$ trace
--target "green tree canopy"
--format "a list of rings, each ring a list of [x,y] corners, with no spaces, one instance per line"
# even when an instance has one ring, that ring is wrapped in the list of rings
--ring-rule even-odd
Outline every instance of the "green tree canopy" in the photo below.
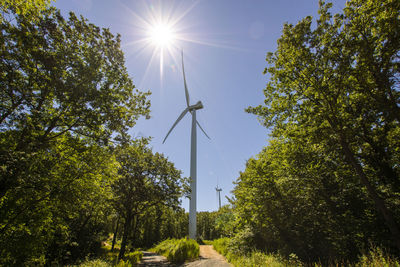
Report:
[[[147,147],[145,141],[132,142],[128,141],[116,149],[116,158],[120,165],[119,172],[119,177],[112,186],[114,195],[114,206],[119,215],[124,219],[124,227],[120,253],[119,258],[123,258],[128,238],[132,229],[136,228],[135,224],[132,228],[132,222],[136,223],[144,213],[151,208],[160,205],[166,207],[177,208],[180,203],[179,198],[184,194],[185,183],[186,180],[181,178],[181,171],[177,170],[171,162],[163,155],[158,153],[154,153]]]
[[[55,8],[44,9],[48,1],[35,1],[34,7],[41,9],[41,15],[24,9],[31,7],[32,1],[6,1],[2,7],[15,12],[13,22],[3,19],[0,25],[0,218],[0,265],[32,265],[36,261],[58,264],[70,263],[74,255],[85,256],[99,239],[105,225],[98,217],[105,216],[109,210],[110,182],[117,177],[118,165],[108,146],[119,135],[125,135],[128,129],[134,125],[139,116],[148,114],[150,104],[147,98],[148,94],[136,89],[124,65],[124,57],[120,47],[120,35],[115,36],[107,29],[102,29],[71,13],[69,19],[65,20]],[[21,2],[18,10],[12,5]]]
[[[400,235],[398,223],[399,204],[398,200],[400,175],[399,163],[399,137],[400,126],[399,115],[400,93],[399,89],[400,21],[400,2],[395,0],[384,1],[374,0],[352,0],[347,3],[344,13],[333,16],[329,13],[330,4],[320,1],[319,17],[316,26],[312,26],[312,17],[307,17],[294,26],[290,24],[285,24],[276,52],[268,54],[267,61],[269,65],[264,71],[272,76],[264,91],[265,97],[264,105],[249,108],[247,111],[258,115],[265,126],[273,128],[272,136],[298,139],[305,138],[313,144],[322,144],[338,152],[341,159],[355,172],[390,230],[395,244],[400,250]]]
[[[26,16],[33,20],[37,20],[39,16],[49,5],[52,0],[3,0],[0,6],[0,21],[4,20],[4,14],[15,14],[21,16]]]
[[[311,143],[304,139],[289,140],[276,138],[254,158],[248,160],[245,171],[240,174],[233,192],[235,196],[235,211],[239,222],[238,229],[250,231],[253,245],[257,248],[273,252],[280,251],[280,253],[287,256],[294,253],[307,262],[338,260],[356,260],[361,250],[369,246],[371,242],[387,247],[391,245],[387,241],[390,237],[382,221],[375,211],[373,205],[366,195],[358,178],[350,168],[340,160],[340,155],[328,147]]]

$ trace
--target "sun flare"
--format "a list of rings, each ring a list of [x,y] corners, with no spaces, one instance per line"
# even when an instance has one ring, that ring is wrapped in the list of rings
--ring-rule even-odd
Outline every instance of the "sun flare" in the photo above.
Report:
[[[175,37],[174,32],[171,26],[167,24],[156,24],[158,25],[153,25],[149,30],[149,37],[151,41],[155,46],[163,48],[163,47],[167,47],[173,44]]]
[[[132,18],[132,34],[140,37],[124,45],[130,47],[126,49],[130,54],[137,53],[138,56],[143,53],[150,52],[150,57],[144,75],[144,80],[151,71],[151,67],[155,63],[159,66],[160,80],[163,81],[164,67],[170,67],[174,72],[176,66],[180,65],[179,61],[180,55],[183,49],[188,43],[225,48],[233,48],[223,44],[221,45],[217,43],[208,41],[201,33],[191,31],[190,22],[188,15],[193,8],[200,2],[196,1],[186,1],[192,3],[189,5],[180,5],[176,4],[170,5],[165,5],[163,1],[159,1],[159,4],[154,5],[147,1],[143,1],[143,7],[140,14],[135,12],[128,6],[124,5]]]

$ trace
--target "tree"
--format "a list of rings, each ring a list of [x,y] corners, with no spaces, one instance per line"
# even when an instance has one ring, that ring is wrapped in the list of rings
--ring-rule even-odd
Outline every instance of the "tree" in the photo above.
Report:
[[[132,229],[136,230],[141,216],[151,208],[160,205],[167,207],[178,208],[180,198],[184,192],[183,191],[185,180],[181,178],[181,172],[174,167],[173,163],[169,162],[162,154],[154,153],[147,147],[145,141],[132,142],[130,141],[125,141],[116,149],[116,156],[117,160],[121,166],[118,171],[119,175],[119,179],[113,184],[114,202],[115,209],[124,221],[123,232],[119,259],[123,259],[128,239]]]
[[[310,143],[305,136],[302,140],[297,139],[278,138],[271,140],[269,145],[254,158],[248,160],[245,171],[240,174],[233,192],[235,196],[235,212],[239,221],[238,229],[252,233],[253,244],[256,248],[273,252],[279,251],[286,256],[294,253],[306,262],[321,261],[327,263],[331,260],[356,260],[360,252],[372,243],[388,247],[387,241],[390,237],[380,219],[375,212],[357,177],[351,169],[340,160],[340,155],[329,147]]]
[[[215,227],[220,238],[221,237],[229,237],[233,235],[234,235],[236,228],[236,223],[237,223],[232,206],[230,205],[223,205],[217,212],[217,216],[215,220]]]
[[[346,164],[352,168],[360,180],[391,233],[395,244],[400,250],[400,233],[396,218],[399,211],[399,204],[397,199],[400,168],[396,161],[399,157],[399,142],[395,135],[399,133],[399,105],[400,101],[399,80],[399,58],[400,44],[398,36],[400,29],[400,19],[398,15],[400,5],[398,1],[383,1],[374,0],[362,1],[354,0],[348,2],[343,14],[331,15],[329,9],[331,5],[320,1],[319,18],[315,27],[311,27],[312,21],[311,17],[307,17],[295,25],[285,24],[276,52],[268,54],[267,59],[269,66],[264,71],[272,76],[264,91],[265,97],[264,104],[246,111],[259,115],[266,127],[273,127],[273,136],[282,136],[289,137],[299,135],[308,136],[313,144],[324,144],[337,149]]]
[[[3,0],[1,5],[0,8],[0,23],[4,18],[4,14],[8,14],[12,13],[16,14],[20,16],[27,16],[34,20],[38,19],[39,15],[48,7],[51,1],[52,0]]]
[[[78,137],[83,135],[102,144],[106,144],[114,132],[123,132],[134,125],[136,120],[140,115],[148,113],[149,102],[145,100],[148,94],[133,90],[134,86],[124,66],[123,54],[120,50],[120,36],[115,37],[106,29],[101,30],[92,24],[88,24],[83,18],[79,20],[72,12],[69,21],[65,21],[58,12],[52,10],[47,12],[47,16],[37,24],[30,22],[26,17],[19,17],[16,25],[3,21],[2,28],[1,66],[0,64],[1,81],[0,128],[2,135],[13,148],[15,153],[29,153],[45,148],[51,141],[68,132]],[[2,175],[0,197],[4,196],[8,189],[17,185],[18,168],[10,168],[8,175]],[[6,157],[13,157],[10,153]]]
[[[97,222],[102,212],[108,210],[107,205],[109,182],[116,177],[117,165],[108,147],[115,136],[124,135],[140,116],[148,114],[150,104],[146,97],[150,94],[137,91],[125,68],[123,54],[120,48],[120,37],[112,35],[108,29],[100,29],[83,18],[78,18],[72,13],[67,21],[53,8],[43,10],[44,1],[37,1],[42,17],[23,9],[19,11],[12,6],[5,6],[15,17],[14,21],[1,20],[0,31],[0,212],[1,263],[8,265],[31,265],[30,260],[60,260],[70,253],[73,246],[88,244],[83,237],[92,235],[95,239],[101,227]],[[19,2],[31,5],[31,1],[6,1],[6,5]]]

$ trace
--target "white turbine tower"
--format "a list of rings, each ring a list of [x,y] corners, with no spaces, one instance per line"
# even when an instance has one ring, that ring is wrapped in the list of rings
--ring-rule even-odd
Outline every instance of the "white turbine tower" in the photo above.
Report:
[[[221,209],[221,198],[220,194],[222,190],[222,188],[219,188],[217,184],[217,187],[215,188],[218,196],[219,202],[219,209]]]
[[[195,105],[190,105],[189,97],[189,93],[187,87],[184,68],[183,57],[183,50],[182,53],[182,67],[184,83],[185,91],[186,102],[187,106],[185,110],[182,112],[169,131],[163,141],[163,144],[171,132],[174,128],[185,115],[190,112],[192,116],[191,139],[191,145],[190,168],[190,185],[191,191],[190,198],[189,221],[189,238],[196,239],[197,234],[196,233],[196,177],[197,169],[196,171],[197,153],[197,142],[196,125],[198,125],[202,132],[210,139],[199,123],[196,119],[196,110],[202,109],[203,105],[201,101],[198,101]]]

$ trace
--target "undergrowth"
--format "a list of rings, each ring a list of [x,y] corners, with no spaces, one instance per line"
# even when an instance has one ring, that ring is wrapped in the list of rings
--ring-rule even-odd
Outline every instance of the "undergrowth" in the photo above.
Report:
[[[295,254],[289,255],[289,258],[284,258],[277,254],[269,254],[258,251],[254,251],[243,253],[238,252],[236,246],[232,243],[230,238],[220,238],[211,242],[215,250],[226,257],[230,263],[237,267],[269,266],[274,267],[290,267],[305,266],[305,264],[300,261]],[[360,257],[358,262],[351,264],[346,264],[347,266],[360,267],[400,267],[400,261],[393,256],[388,255],[378,248],[373,248],[370,252]],[[315,262],[312,266],[318,267],[323,266]],[[333,266],[341,266],[340,262],[330,265]]]
[[[199,257],[199,245],[195,240],[189,239],[183,238],[185,239],[169,239],[165,240],[160,243],[155,247],[150,250],[164,256],[172,263],[182,263],[186,261],[195,259]]]

